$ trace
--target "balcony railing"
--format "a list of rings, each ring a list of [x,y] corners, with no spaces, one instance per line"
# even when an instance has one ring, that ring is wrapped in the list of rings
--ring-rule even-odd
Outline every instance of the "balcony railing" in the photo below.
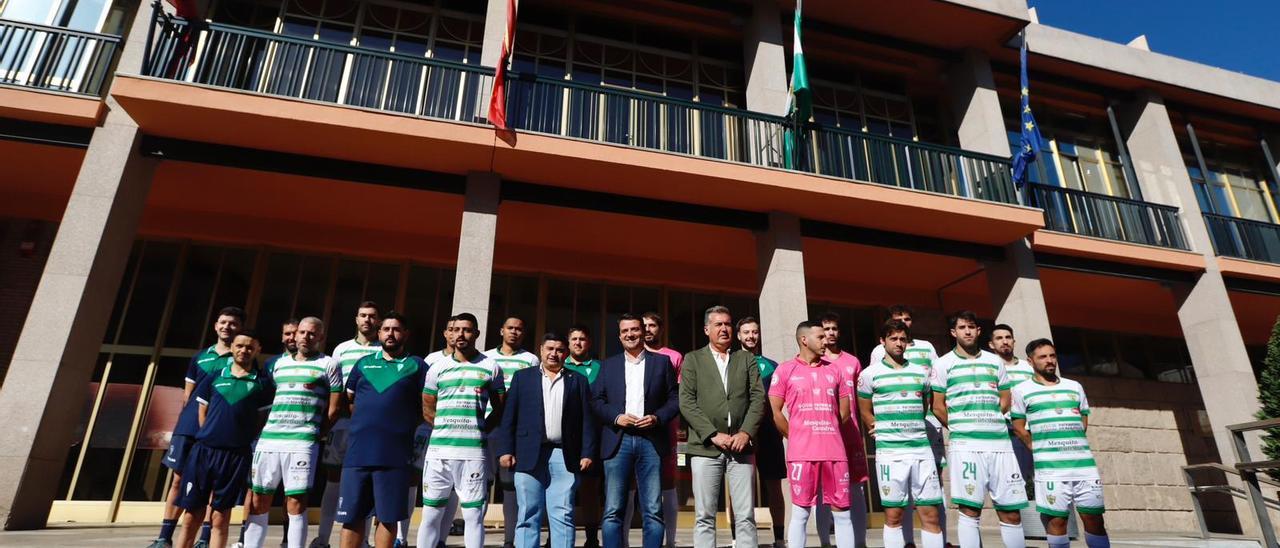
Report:
[[[0,20],[0,84],[5,84],[100,97],[121,39],[117,36],[77,31],[71,29],[4,20]]]
[[[1204,218],[1216,255],[1273,263],[1280,263],[1280,225],[1252,220],[1214,214],[1205,213]]]
[[[1023,193],[1027,205],[1044,210],[1046,229],[1127,242],[1185,250],[1189,248],[1179,221],[1177,208],[1061,187],[1029,183]]]
[[[158,13],[143,73],[150,76],[282,96],[405,113],[411,115],[474,123],[485,123],[492,76],[491,69],[281,35],[215,23],[193,24]],[[508,85],[508,122],[516,129],[769,167],[783,167],[783,139],[788,124],[784,118],[624,89],[509,72]],[[811,125],[799,132],[798,170],[835,177],[1006,203],[1017,203],[1008,159],[939,146],[857,132]]]

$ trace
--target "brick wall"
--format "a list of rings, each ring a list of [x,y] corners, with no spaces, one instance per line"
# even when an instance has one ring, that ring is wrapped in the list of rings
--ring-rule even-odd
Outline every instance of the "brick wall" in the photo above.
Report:
[[[57,223],[32,220],[0,218],[0,308],[3,312],[0,316],[0,384],[2,384],[15,346],[19,337],[57,229]],[[33,252],[28,256],[21,251],[21,244],[28,241],[34,243]]]

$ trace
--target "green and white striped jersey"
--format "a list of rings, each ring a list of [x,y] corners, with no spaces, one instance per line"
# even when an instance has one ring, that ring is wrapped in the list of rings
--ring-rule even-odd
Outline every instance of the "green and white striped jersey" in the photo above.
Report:
[[[506,392],[501,368],[494,360],[483,354],[478,354],[468,362],[460,362],[451,357],[437,362],[429,368],[426,374],[423,393],[436,397],[436,414],[426,455],[426,459],[486,460],[485,447],[484,416],[490,399]]]
[[[355,339],[351,339],[339,344],[333,351],[332,356],[337,359],[341,367],[342,378],[345,379],[349,377],[351,370],[355,363],[365,356],[378,352],[381,348],[381,343],[375,340],[366,345],[359,344]]]
[[[1056,385],[1045,385],[1036,380],[1022,383],[1014,387],[1012,394],[1011,417],[1015,419],[1025,419],[1032,438],[1032,452],[1037,480],[1096,480],[1100,477],[1087,439],[1084,418],[1090,414],[1088,402],[1082,387],[1078,382],[1060,377]]]
[[[926,459],[931,461],[934,457],[926,431],[925,410],[924,402],[928,394],[928,370],[918,364],[894,365],[886,358],[860,371],[857,383],[857,398],[871,400],[875,423],[875,447],[877,460],[899,457]]]
[[[1015,358],[1015,363],[1011,365],[1005,362],[1005,370],[1007,382],[1001,384],[1000,390],[1009,390],[1021,383],[1033,379],[1035,374],[1032,366],[1025,360],[1019,358]]]
[[[954,350],[935,361],[932,373],[931,385],[934,392],[946,393],[947,421],[950,432],[950,449],[954,451],[995,452],[1012,452],[1006,421],[1000,407],[1000,386],[1007,381],[1002,360],[995,354],[980,350],[976,357],[964,357]]]
[[[276,386],[276,390],[267,421],[262,431],[256,449],[263,451],[308,451],[318,440],[318,435],[327,407],[330,394],[341,392],[343,385],[343,377],[337,360],[322,353],[310,360],[298,360],[293,356],[285,355],[276,361],[272,374]]]
[[[506,355],[501,353],[501,346],[484,352],[484,355],[494,360],[501,367],[505,380],[505,388],[509,388],[515,373],[520,370],[529,367],[538,367],[540,364],[540,360],[537,356],[530,352],[523,350],[513,355]]]
[[[933,364],[938,358],[935,348],[929,341],[922,339],[914,339],[911,344],[904,352],[904,357],[908,363],[922,366],[928,371],[932,370]],[[871,353],[869,363],[874,364],[880,363],[885,357],[885,352],[882,344],[876,346]]]

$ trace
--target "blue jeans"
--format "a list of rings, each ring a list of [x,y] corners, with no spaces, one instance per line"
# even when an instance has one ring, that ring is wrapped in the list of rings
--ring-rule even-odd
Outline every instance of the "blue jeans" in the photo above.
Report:
[[[638,508],[642,513],[643,548],[660,548],[664,539],[664,525],[661,513],[661,458],[652,442],[645,438],[624,433],[619,449],[613,457],[604,461],[606,496],[602,525],[604,548],[621,548],[630,524],[622,524],[631,477],[635,477],[639,501]]]
[[[550,533],[550,547],[555,548],[573,548],[575,531],[574,514],[575,493],[577,476],[566,469],[562,449],[544,445],[538,466],[532,472],[514,472],[514,483],[519,510],[514,542],[517,548],[540,548],[540,529],[544,515],[548,517]]]

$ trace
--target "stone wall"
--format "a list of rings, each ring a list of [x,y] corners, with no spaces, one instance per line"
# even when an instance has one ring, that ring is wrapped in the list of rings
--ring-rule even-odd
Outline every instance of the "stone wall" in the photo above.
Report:
[[[1103,479],[1107,510],[1106,517],[1108,528],[1120,531],[1168,531],[1193,532],[1199,529],[1181,467],[1185,465],[1217,461],[1218,457],[1204,414],[1204,406],[1196,385],[1113,378],[1081,377],[1091,408],[1088,436]],[[1208,504],[1206,518],[1221,527],[1234,520],[1234,512],[1227,506]]]

